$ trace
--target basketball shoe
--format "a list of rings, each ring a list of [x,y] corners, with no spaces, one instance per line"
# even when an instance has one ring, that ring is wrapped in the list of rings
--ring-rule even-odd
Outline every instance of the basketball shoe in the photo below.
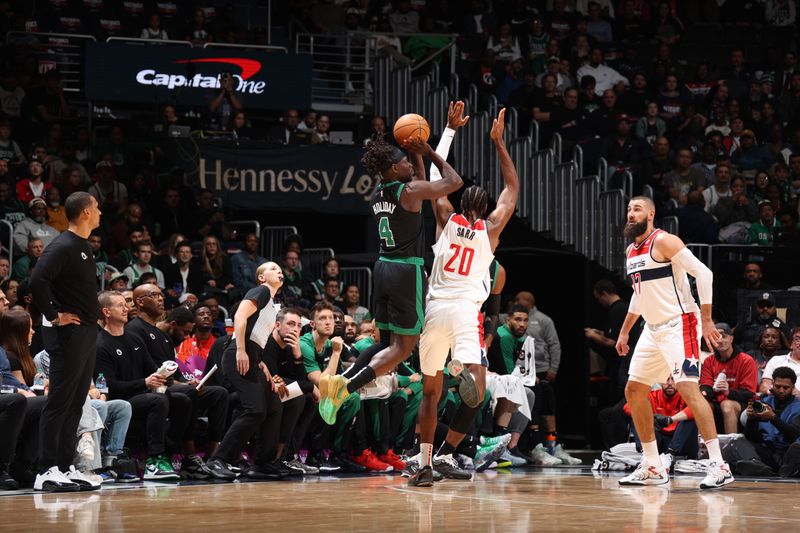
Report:
[[[706,475],[700,484],[700,489],[710,489],[719,488],[733,482],[734,478],[727,463],[719,463],[712,461],[707,470]]]
[[[661,465],[650,465],[644,458],[633,473],[620,479],[619,482],[620,485],[659,485],[669,483],[669,476],[667,470]]]

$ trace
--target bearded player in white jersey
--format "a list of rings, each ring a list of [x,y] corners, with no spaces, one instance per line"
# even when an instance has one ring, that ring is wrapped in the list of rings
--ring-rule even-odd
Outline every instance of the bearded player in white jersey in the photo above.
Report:
[[[713,273],[689,251],[678,237],[654,227],[655,205],[649,197],[633,197],[628,204],[625,236],[632,241],[626,252],[626,271],[633,288],[629,309],[615,347],[620,356],[628,356],[628,333],[640,316],[644,318],[646,325],[632,355],[625,394],[643,450],[643,460],[634,472],[618,481],[622,485],[659,485],[669,482],[669,474],[662,464],[655,439],[653,413],[647,397],[653,384],[663,382],[671,376],[684,401],[692,409],[696,423],[708,450],[710,464],[700,485],[702,489],[718,488],[735,481],[728,466],[723,460],[711,408],[699,391],[701,333],[709,349],[716,348],[720,336],[712,319],[712,295]],[[687,274],[695,278],[700,301],[698,326],[698,307],[691,293]]]
[[[430,276],[425,319],[420,340],[420,362],[423,375],[423,397],[419,413],[420,439],[420,453],[419,470],[408,480],[411,486],[428,487],[433,485],[433,469],[447,478],[470,479],[472,474],[459,468],[452,455],[472,423],[484,397],[487,361],[483,337],[483,317],[480,310],[491,290],[490,271],[500,234],[515,211],[519,188],[519,178],[504,142],[504,122],[505,112],[504,108],[493,122],[490,136],[496,148],[505,187],[498,199],[495,209],[484,219],[488,203],[487,192],[476,185],[463,190],[460,213],[456,213],[446,196],[438,198],[434,204],[437,226],[433,268]],[[445,364],[449,352],[452,358],[448,368],[452,375],[459,375],[462,402],[453,418],[446,438],[434,457],[432,451]],[[463,101],[450,105],[448,126],[436,151],[445,159],[455,130],[466,124],[469,117],[463,118]],[[431,181],[435,181],[437,172],[431,168]]]

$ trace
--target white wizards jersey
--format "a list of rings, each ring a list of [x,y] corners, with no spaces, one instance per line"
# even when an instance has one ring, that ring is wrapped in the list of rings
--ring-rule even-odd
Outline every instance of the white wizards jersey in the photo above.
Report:
[[[460,299],[482,304],[489,296],[491,285],[489,269],[494,259],[485,219],[478,219],[472,226],[463,215],[454,213],[450,217],[433,247],[434,255],[433,267],[429,280],[428,296],[432,299]]]
[[[648,324],[657,325],[683,314],[698,312],[698,307],[692,295],[686,271],[676,264],[669,261],[659,262],[652,258],[653,243],[664,230],[656,229],[643,241],[638,245],[630,245],[627,251],[626,272],[631,282],[641,315]]]

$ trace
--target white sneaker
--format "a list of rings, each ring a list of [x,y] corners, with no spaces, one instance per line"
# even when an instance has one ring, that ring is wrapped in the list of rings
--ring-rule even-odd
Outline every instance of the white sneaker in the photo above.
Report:
[[[74,465],[71,465],[69,471],[65,474],[70,481],[79,485],[81,491],[99,490],[103,481],[101,477],[91,472],[83,472],[76,469]]]
[[[661,466],[649,465],[645,459],[641,462],[633,473],[619,480],[619,485],[659,485],[669,483],[669,476],[667,471]]]
[[[673,455],[669,453],[662,453],[664,454],[660,454],[661,463],[668,473],[673,463],[674,459]]]
[[[499,458],[500,461],[505,461],[510,462],[512,467],[522,467],[528,465],[527,460],[521,457],[512,454],[507,448]]]
[[[540,442],[530,453],[535,465],[544,466],[553,466],[563,464],[562,460],[549,454]]]
[[[582,464],[581,460],[568,454],[561,444],[555,446],[553,457],[559,459],[561,463],[568,465],[577,465]]]
[[[80,486],[76,483],[72,482],[68,477],[59,470],[57,466],[53,466],[44,473],[37,474],[34,484],[34,490],[52,492],[76,492],[80,490]]]
[[[723,463],[711,462],[706,472],[706,475],[700,484],[700,488],[707,489],[719,488],[733,482],[734,478],[727,463]]]
[[[92,462],[95,457],[95,443],[93,438],[90,433],[84,433],[81,437],[78,443],[77,448],[78,455],[86,462]]]

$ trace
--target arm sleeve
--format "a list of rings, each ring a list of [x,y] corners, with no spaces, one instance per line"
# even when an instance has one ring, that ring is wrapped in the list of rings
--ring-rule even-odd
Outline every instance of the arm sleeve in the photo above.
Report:
[[[446,161],[448,157],[451,144],[455,134],[455,130],[451,129],[448,127],[443,132],[436,149],[436,153],[444,160]],[[443,178],[437,166],[431,163],[429,174],[431,182],[437,181]]]
[[[682,268],[696,279],[696,284],[701,305],[712,304],[713,294],[713,272],[694,256],[688,248],[684,248],[671,258],[671,261]]]
[[[500,311],[501,303],[501,295],[497,294],[490,294],[486,302],[486,316],[494,316],[499,315]]]

